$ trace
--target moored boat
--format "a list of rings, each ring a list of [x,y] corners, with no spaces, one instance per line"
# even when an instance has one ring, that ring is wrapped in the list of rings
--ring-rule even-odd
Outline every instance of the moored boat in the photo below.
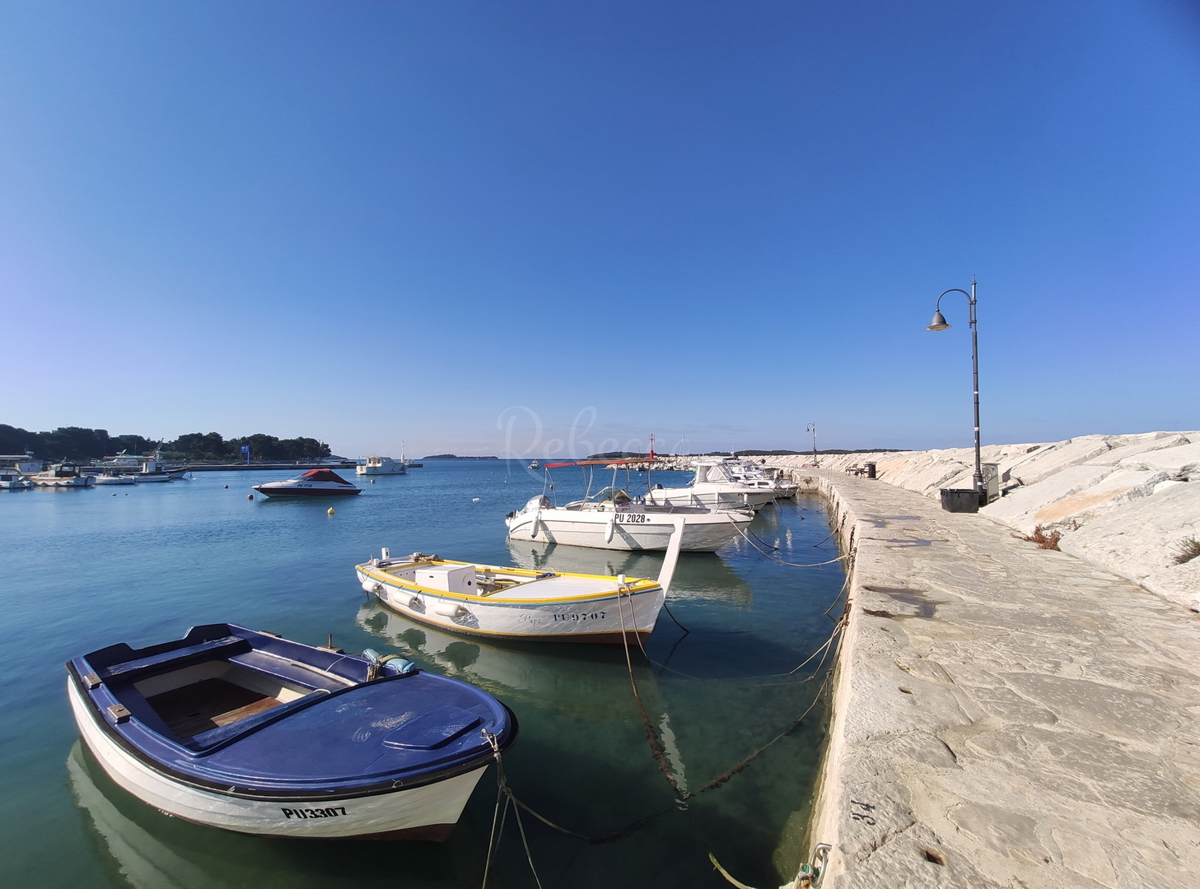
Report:
[[[268,497],[291,496],[312,496],[353,495],[361,493],[361,489],[329,469],[312,469],[290,479],[253,486],[254,490]]]
[[[15,472],[0,470],[0,490],[23,490],[31,488],[32,484],[26,477],[19,473]]]
[[[404,461],[382,456],[372,455],[367,457],[364,463],[358,464],[355,468],[355,473],[360,476],[373,475],[406,474],[406,465]]]
[[[464,682],[414,670],[409,662],[368,650],[358,657],[327,646],[313,647],[226,623],[191,628],[181,640],[135,649],[123,642],[68,661],[68,693],[81,736],[106,772],[124,789],[163,812],[198,823],[250,834],[318,838],[354,837],[441,840],[448,835],[485,768],[515,741],[518,726],[512,713],[492,696]]]
[[[356,574],[364,590],[392,609],[416,621],[467,635],[528,641],[561,641],[620,644],[635,637],[647,637],[652,632],[678,561],[680,533],[674,537],[657,580],[473,564],[418,553],[393,559],[385,548],[381,557],[356,566]]]
[[[30,481],[37,487],[70,488],[81,488],[93,486],[95,482],[94,477],[82,474],[76,465],[68,463],[60,463],[30,477]]]
[[[505,520],[509,538],[615,550],[666,550],[674,532],[676,520],[682,521],[681,550],[688,552],[714,552],[738,535],[754,519],[751,509],[712,510],[702,506],[676,506],[651,503],[631,497],[622,490],[607,488],[592,498],[570,502],[560,508],[544,495],[534,497],[521,509],[508,514]]]
[[[777,493],[773,484],[765,478],[748,478],[741,461],[734,458],[708,458],[695,461],[695,473],[692,481],[686,487],[668,488],[658,486],[649,490],[645,498],[654,504],[682,506],[704,506],[715,509],[746,508],[757,510],[777,497]]]
[[[96,485],[132,485],[136,483],[137,479],[132,475],[117,475],[106,473],[94,477]]]

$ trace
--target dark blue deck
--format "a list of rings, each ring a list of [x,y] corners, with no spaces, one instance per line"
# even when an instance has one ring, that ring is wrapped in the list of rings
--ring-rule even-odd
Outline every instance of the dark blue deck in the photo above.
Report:
[[[386,676],[367,682],[369,662],[363,657],[326,651],[232,625],[222,624],[193,628],[182,640],[136,650],[122,643],[73,659],[67,666],[76,687],[90,705],[92,717],[109,737],[151,767],[181,782],[234,795],[254,797],[303,798],[362,795],[435,782],[486,765],[494,756],[485,731],[495,736],[503,751],[515,740],[518,725],[510,710],[490,695],[462,681],[420,672]],[[184,737],[177,736],[134,686],[135,681],[218,660],[309,690],[303,697],[207,731]]]

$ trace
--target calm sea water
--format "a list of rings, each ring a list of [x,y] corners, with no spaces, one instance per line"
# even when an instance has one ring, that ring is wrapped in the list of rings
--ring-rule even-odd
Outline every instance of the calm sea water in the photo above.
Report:
[[[496,797],[495,768],[482,779],[451,839],[443,845],[279,840],[242,836],[192,825],[154,811],[114,786],[79,744],[64,693],[66,659],[121,640],[140,646],[180,636],[190,625],[227,620],[306,642],[403,652],[425,669],[464,679],[495,694],[517,713],[522,734],[505,761],[509,785],[526,804],[564,828],[590,836],[605,835],[667,808],[623,840],[591,845],[523,817],[530,857],[546,887],[727,887],[709,865],[709,852],[744,883],[772,887],[794,876],[824,725],[822,708],[727,782],[678,809],[645,739],[620,647],[488,643],[420,627],[370,602],[356,583],[352,567],[388,546],[394,554],[420,551],[463,560],[654,577],[663,557],[506,541],[502,517],[542,490],[543,478],[517,465],[494,461],[430,461],[406,475],[379,478],[358,497],[314,502],[247,500],[250,485],[287,475],[258,472],[201,473],[190,481],[122,488],[0,492],[0,662],[5,668],[0,725],[0,885],[11,887],[401,887],[477,887],[482,884]],[[687,790],[698,789],[784,731],[809,707],[818,686],[807,669],[787,675],[827,639],[834,623],[823,613],[838,596],[844,576],[837,564],[813,569],[784,568],[739,539],[716,554],[682,554],[667,606],[686,633],[664,611],[646,649],[655,666],[634,652],[635,673],[643,701]],[[838,555],[819,501],[802,499],[764,508],[750,530],[779,559],[808,564]],[[536,886],[518,830],[510,815],[487,880],[490,887]],[[559,501],[578,495],[579,478],[558,470]],[[654,481],[683,482],[686,475],[660,473]]]

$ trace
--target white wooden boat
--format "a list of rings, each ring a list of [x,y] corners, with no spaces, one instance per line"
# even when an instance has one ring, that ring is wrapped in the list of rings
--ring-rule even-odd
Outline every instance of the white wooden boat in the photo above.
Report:
[[[388,457],[372,455],[367,457],[365,462],[357,465],[354,472],[360,476],[373,475],[406,474],[406,465],[403,459],[398,460]]]
[[[204,825],[250,834],[306,838],[444,839],[452,829],[478,780],[496,756],[515,741],[518,729],[513,713],[490,695],[463,682],[415,670],[413,664],[367,649],[360,657],[329,646],[309,646],[227,623],[193,627],[183,639],[136,649],[121,642],[68,661],[68,696],[82,738],[111,779],[133,795],[168,814]]]
[[[104,473],[95,477],[95,485],[132,485],[136,484],[137,480],[133,475],[116,475],[108,473]]]
[[[385,548],[381,557],[356,566],[356,574],[364,590],[395,611],[418,622],[469,635],[527,641],[558,641],[620,644],[625,640],[648,636],[653,630],[677,563],[681,534],[674,536],[658,580],[534,570],[467,563],[417,553],[393,559]]]
[[[695,464],[695,476],[687,486],[674,488],[654,487],[647,492],[646,499],[654,504],[682,506],[704,506],[716,509],[745,508],[756,510],[777,497],[772,484],[764,478],[760,484],[758,480],[746,481],[740,461],[727,458],[699,459]]]

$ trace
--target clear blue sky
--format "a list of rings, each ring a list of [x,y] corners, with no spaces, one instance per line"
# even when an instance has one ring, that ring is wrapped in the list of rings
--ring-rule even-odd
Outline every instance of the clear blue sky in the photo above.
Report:
[[[318,436],[341,454],[393,453],[537,451],[577,433],[557,454],[658,440],[661,448],[810,447],[806,424],[816,422],[822,447],[951,447],[971,444],[970,344],[966,300],[952,293],[942,304],[953,330],[926,333],[938,292],[978,279],[983,442],[1045,441],[1091,433],[1200,428],[1200,10],[1187,0],[939,2],[449,2],[5,2],[0,10],[0,422],[37,430],[73,424],[166,438],[193,431]]]

